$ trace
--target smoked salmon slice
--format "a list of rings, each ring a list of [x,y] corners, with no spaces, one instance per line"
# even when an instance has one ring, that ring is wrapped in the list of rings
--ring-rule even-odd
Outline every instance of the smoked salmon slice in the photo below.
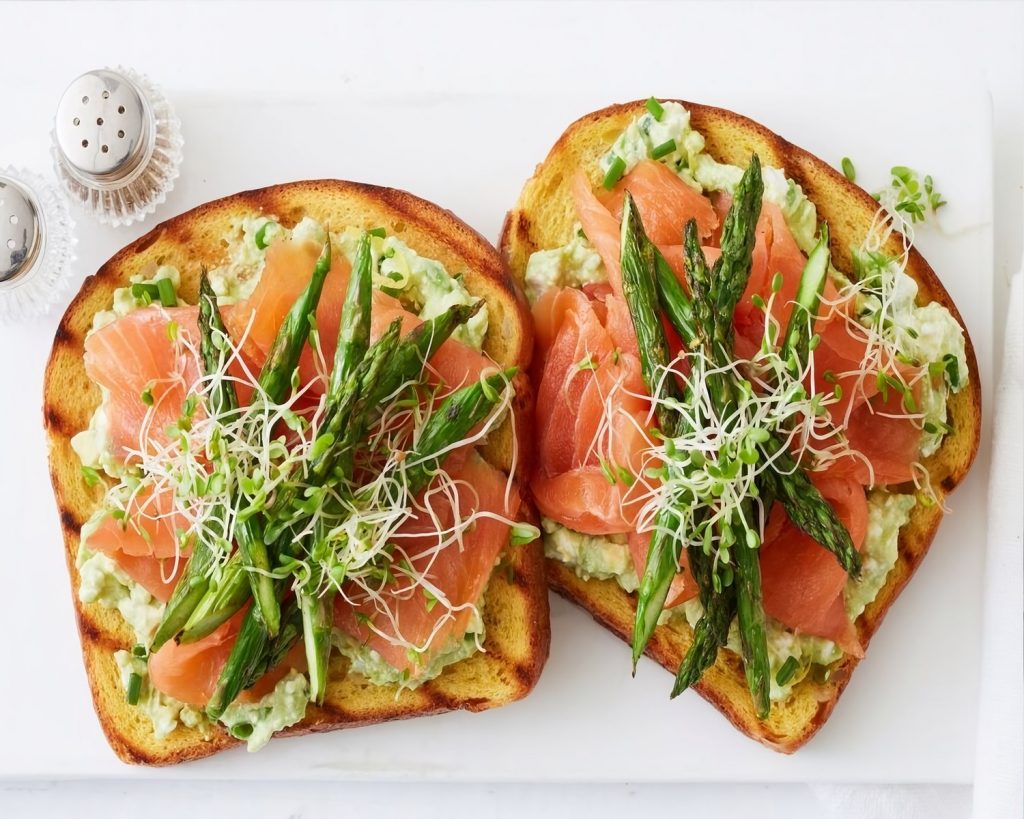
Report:
[[[265,361],[285,317],[297,298],[309,282],[322,249],[312,242],[281,238],[271,243],[266,251],[265,265],[255,289],[249,297],[223,310],[224,323],[233,340],[242,343],[243,354],[256,374]],[[316,319],[326,367],[330,367],[351,268],[342,253],[334,252],[331,267],[326,278],[316,312]],[[314,351],[308,346],[303,349],[299,364],[300,384],[315,385],[321,382],[318,375],[321,370]]]
[[[131,450],[152,451],[169,443],[171,439],[166,430],[180,419],[189,389],[199,377],[197,307],[151,307],[137,310],[91,333],[85,340],[85,369],[91,380],[110,391],[106,414],[115,456],[120,460],[126,460]],[[176,338],[172,339],[169,329],[177,326]],[[149,396],[148,403],[143,400],[144,392]]]
[[[833,555],[787,520],[783,508],[777,504],[772,511],[772,517],[777,519],[773,526],[766,527],[766,539],[760,550],[763,598],[765,612],[789,628],[833,640],[845,650],[857,654],[859,646],[850,641],[849,620],[842,609],[842,617],[836,617],[833,609],[838,599],[841,607],[848,576]],[[811,473],[812,480],[833,507],[848,530],[855,547],[860,550],[867,532],[868,511],[864,489],[858,482],[849,479],[826,477]],[[769,541],[768,534],[773,530],[778,532]]]
[[[455,505],[446,493],[428,491],[420,500],[420,508],[395,532],[396,564],[404,558],[450,605],[451,609],[426,597],[422,586],[411,590],[411,581],[396,570],[395,579],[379,592],[388,599],[388,615],[379,612],[371,600],[346,600],[346,594],[339,594],[335,606],[335,624],[374,651],[394,667],[415,677],[428,665],[434,653],[444,650],[453,637],[464,635],[472,616],[472,608],[482,595],[502,549],[509,543],[510,526],[496,517],[514,519],[520,507],[520,497],[514,485],[506,503],[507,476],[478,457],[468,457],[458,470],[450,470],[449,475],[460,487]],[[460,521],[481,514],[463,534],[461,543],[451,543],[440,549],[436,519],[450,529],[457,510]],[[399,637],[408,643],[427,648],[419,654],[394,643]]]
[[[149,658],[149,677],[153,686],[166,695],[186,704],[199,707],[205,706],[213,695],[220,674],[230,654],[245,614],[243,609],[206,637],[193,643],[178,643],[171,639]],[[276,667],[271,669],[250,688],[242,692],[238,699],[242,702],[255,702],[273,690],[276,685],[292,668],[305,669],[305,652],[300,640]]]
[[[710,200],[692,188],[662,162],[647,159],[640,162],[615,185],[609,196],[600,199],[617,221],[621,221],[621,212],[626,190],[632,195],[648,237],[657,245],[680,245],[683,240],[683,230],[690,218],[696,221],[699,234],[702,238],[710,237],[719,225],[719,218]]]
[[[639,504],[631,501],[629,490],[621,481],[610,482],[601,468],[589,466],[569,470],[550,477],[535,476],[531,484],[533,498],[542,515],[578,532],[596,535],[627,533],[635,529]]]
[[[124,522],[108,515],[88,538],[90,547],[109,554],[118,549],[131,557],[150,556],[162,559],[174,556],[178,550],[178,531],[187,532],[190,528],[190,520],[178,509],[171,488],[156,491],[150,486],[134,494],[127,505]],[[188,555],[187,547],[181,552]]]
[[[600,255],[608,275],[608,281],[614,291],[621,296],[620,243],[618,221],[597,198],[592,190],[590,182],[583,170],[578,169],[572,180],[572,192],[578,217],[585,235]]]

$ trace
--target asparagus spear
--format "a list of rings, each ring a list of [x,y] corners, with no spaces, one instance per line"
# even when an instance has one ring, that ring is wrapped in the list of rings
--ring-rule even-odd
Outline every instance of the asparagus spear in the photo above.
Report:
[[[215,720],[219,718],[227,707],[237,698],[247,680],[257,677],[260,670],[266,667],[267,654],[272,641],[265,624],[257,613],[256,605],[249,608],[212,695],[206,706],[206,712],[210,719]]]
[[[178,638],[180,643],[190,643],[203,638],[211,633],[239,610],[251,596],[251,589],[244,563],[240,554],[236,551],[222,568],[213,576],[209,587],[184,626]]]
[[[432,413],[423,426],[413,452],[406,458],[408,465],[405,473],[409,492],[414,495],[429,484],[445,454],[445,449],[453,443],[462,439],[489,414],[507,383],[517,374],[518,368],[512,367],[457,390],[446,397],[439,408]]]
[[[328,236],[306,287],[286,314],[259,376],[259,385],[270,402],[283,401],[291,388],[292,377],[311,328],[310,317],[315,313],[326,277],[331,267],[331,242]],[[258,614],[265,624],[270,638],[277,634],[280,624],[280,605],[270,573],[272,560],[267,543],[271,538],[264,539],[261,523],[252,517],[235,525],[235,539],[243,561],[249,569],[247,573]]]
[[[359,241],[341,318],[336,350],[327,392],[327,405],[337,408],[344,403],[340,399],[359,363],[364,360],[369,346],[372,291],[372,259],[369,234],[364,232]],[[318,594],[320,583],[319,573],[314,573],[308,588],[298,588],[296,593],[301,611],[301,618],[311,690],[311,699],[320,704],[325,694],[331,647],[331,630],[334,593],[331,585]]]
[[[208,590],[217,555],[208,542],[197,539],[182,577],[168,602],[150,648],[153,653],[181,631]],[[218,373],[221,362],[221,353],[217,339],[228,337],[217,303],[217,298],[208,280],[207,271],[203,268],[200,281],[198,326],[200,333],[200,350],[205,375]],[[237,409],[237,398],[233,382],[222,377],[213,386],[207,400],[210,418],[218,418]],[[207,527],[225,549],[230,549],[230,535],[227,524],[227,509],[219,503],[209,513]]]
[[[682,392],[672,373],[664,374],[670,359],[667,340],[657,312],[658,299],[655,280],[666,276],[664,260],[659,264],[660,255],[647,236],[631,196],[627,191],[624,201],[621,231],[621,263],[623,291],[638,339],[644,380],[652,396],[658,392],[681,400]],[[679,555],[678,520],[672,509],[666,505],[657,514],[641,583],[638,589],[632,648],[633,672],[656,626],[678,566]],[[681,423],[680,415],[659,402],[657,410],[659,425],[665,435],[672,436],[678,434]],[[682,316],[691,310],[680,309],[678,316]],[[675,280],[669,269],[666,275]]]
[[[763,185],[758,156],[754,154],[736,190],[733,204],[725,218],[721,244],[722,253],[709,279],[703,254],[699,247],[695,223],[691,220],[686,227],[684,239],[688,275],[691,281],[699,283],[695,290],[695,313],[701,320],[697,325],[711,339],[705,338],[705,352],[714,364],[721,365],[731,360],[733,353],[733,318],[736,306],[749,281],[757,220],[760,214]],[[751,531],[752,505],[749,499],[743,502],[733,516],[729,529],[723,528],[723,536],[736,526],[744,534],[731,550],[735,565],[734,599],[747,680],[758,716],[765,719],[769,711],[770,671],[757,549],[747,545],[745,533]],[[714,377],[712,395],[718,415],[726,418],[736,399],[735,379],[723,373]],[[720,640],[715,651],[725,640],[717,610],[713,610],[704,631]],[[708,652],[694,662],[706,660]]]
[[[650,542],[644,572],[637,590],[637,600],[632,643],[632,669],[635,676],[637,664],[657,625],[673,580],[678,571],[680,543],[677,536],[678,518],[668,505],[659,510],[654,522],[654,529]]]
[[[823,223],[820,228],[819,240],[811,252],[803,270],[794,305],[780,352],[780,357],[793,374],[799,373],[803,362],[807,361],[813,328],[826,280],[830,258],[828,225]]]
[[[327,391],[327,405],[332,406],[337,404],[346,382],[358,364],[365,356],[369,346],[372,293],[372,260],[369,234],[364,232],[357,245],[356,254],[342,313],[335,354]]]
[[[851,577],[859,576],[861,568],[861,557],[854,545],[847,529],[831,505],[809,479],[806,473],[796,462],[779,439],[773,436],[761,448],[766,458],[775,458],[773,469],[763,472],[765,485],[784,507],[791,521],[802,531],[833,554]]]
[[[260,372],[259,385],[266,393],[269,400],[275,403],[282,401],[289,394],[293,374],[298,364],[302,350],[307,341],[311,327],[310,317],[315,314],[326,278],[331,266],[331,244],[329,236],[320,254],[309,282],[287,313],[279,329],[267,358]]]
[[[767,645],[766,621],[762,600],[761,575],[757,547],[753,548],[741,539],[732,549],[735,565],[735,597],[742,653],[748,687],[751,692],[758,719],[767,719],[770,709],[770,667]],[[741,506],[737,516],[741,518],[741,525],[747,527],[751,518],[751,502],[747,499]]]
[[[693,641],[678,670],[670,697],[674,698],[697,682],[703,674],[716,660],[719,648],[727,642],[729,628],[736,613],[736,597],[731,587],[718,592],[713,587],[711,558],[703,553],[703,548],[691,546],[688,551],[690,569],[698,585],[700,599],[704,612],[694,629]]]
[[[733,334],[733,319],[735,308],[747,286],[750,274],[757,221],[760,214],[764,189],[759,158],[755,152],[735,191],[733,202],[724,221],[721,242],[721,256],[715,265],[713,273],[716,342],[721,348],[718,353],[731,357]]]
[[[621,228],[621,265],[623,294],[629,310],[638,342],[643,377],[652,396],[659,393],[671,398],[681,399],[682,391],[672,374],[665,374],[671,358],[665,333],[658,314],[658,299],[656,287],[656,250],[647,237],[630,193],[627,191],[624,198]],[[678,423],[678,414],[659,402],[656,409],[659,426],[665,435],[673,435]]]

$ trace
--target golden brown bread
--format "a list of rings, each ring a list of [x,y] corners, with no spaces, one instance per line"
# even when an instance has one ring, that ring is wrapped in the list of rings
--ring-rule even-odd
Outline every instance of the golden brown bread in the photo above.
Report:
[[[60,514],[84,658],[96,708],[105,733],[118,756],[127,762],[164,765],[206,756],[238,743],[218,727],[201,731],[180,726],[165,739],[156,741],[148,718],[127,703],[112,652],[133,645],[133,634],[116,611],[77,600],[80,579],[75,564],[81,526],[101,501],[101,488],[87,489],[69,439],[85,427],[101,396],[84,371],[82,344],[96,312],[109,307],[114,289],[126,285],[130,276],[162,263],[177,266],[182,274],[182,296],[195,303],[200,266],[221,264],[232,223],[247,215],[270,214],[289,227],[307,215],[334,227],[385,227],[424,256],[440,260],[451,273],[463,273],[470,293],[487,300],[490,324],[484,349],[500,365],[527,367],[532,350],[532,328],[523,298],[492,246],[453,214],[402,191],[334,180],[291,183],[243,193],[212,202],[166,221],[119,252],[85,282],[59,324],[45,375],[44,408],[52,482]],[[334,657],[324,707],[309,706],[304,720],[284,733],[294,734],[329,730],[461,709],[480,712],[525,697],[538,678],[549,651],[548,602],[541,545],[537,542],[507,550],[488,587],[484,610],[486,627],[485,652],[449,667],[439,677],[413,691],[376,686],[357,675],[346,675],[344,659]],[[508,472],[513,467],[512,426],[507,423],[490,438],[483,453],[490,462]],[[532,405],[529,381],[523,376],[516,380],[516,421],[521,441]],[[522,475],[522,457],[515,470]]]
[[[529,256],[537,250],[557,247],[569,242],[576,217],[570,190],[571,176],[582,166],[596,186],[600,181],[598,161],[633,118],[644,112],[644,101],[634,101],[590,113],[569,126],[528,181],[505,221],[499,246],[513,274],[522,282]],[[861,244],[877,210],[877,202],[830,166],[760,125],[731,111],[680,101],[691,113],[691,127],[705,137],[707,150],[716,160],[746,167],[752,152],[758,153],[763,165],[777,167],[801,186],[830,227],[832,258],[838,270],[851,274],[850,249]],[[696,688],[745,734],[779,751],[792,752],[808,741],[827,720],[859,660],[847,655],[837,665],[826,683],[815,682],[809,676],[795,687],[793,696],[783,703],[774,703],[770,719],[761,722],[754,714],[739,656],[724,650]],[[967,335],[969,387],[950,397],[948,408],[952,430],[939,450],[925,462],[940,501],[959,484],[971,465],[980,441],[981,395],[975,352]],[[926,553],[942,517],[939,505],[928,508],[918,503],[900,534],[898,561],[880,594],[857,621],[857,630],[865,647]],[[623,591],[613,580],[581,580],[569,566],[548,559],[547,577],[555,590],[587,609],[599,621],[629,643],[632,633],[636,597]],[[919,284],[919,303],[940,302],[964,326],[955,305],[927,262],[912,248],[906,270]],[[645,653],[674,673],[689,645],[692,633],[662,626],[657,629]],[[888,251],[898,253],[900,249],[892,237]]]

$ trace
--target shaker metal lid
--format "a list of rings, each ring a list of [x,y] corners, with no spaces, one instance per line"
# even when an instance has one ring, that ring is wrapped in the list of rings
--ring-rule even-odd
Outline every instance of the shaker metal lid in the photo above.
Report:
[[[31,192],[9,176],[0,175],[0,283],[12,281],[31,268],[36,261],[42,242],[42,229],[39,209]]]
[[[107,68],[88,72],[75,79],[64,92],[57,109],[55,128],[56,143],[67,163],[85,177],[102,178],[118,177],[130,173],[145,158],[150,140],[152,113],[142,92],[128,77]]]

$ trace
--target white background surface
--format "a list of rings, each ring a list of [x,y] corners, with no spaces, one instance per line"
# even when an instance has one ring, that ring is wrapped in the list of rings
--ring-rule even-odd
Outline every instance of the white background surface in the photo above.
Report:
[[[606,102],[657,93],[721,104],[749,114],[829,160],[850,153],[868,183],[882,182],[887,165],[903,161],[934,171],[950,202],[951,239],[921,235],[921,245],[962,306],[989,284],[985,267],[944,264],[976,249],[992,210],[983,202],[991,147],[978,140],[992,93],[996,168],[996,288],[1020,258],[1021,7],[824,6],[614,7],[578,4],[558,7],[414,5],[342,6],[0,7],[0,30],[24,32],[8,48],[11,66],[34,64],[32,77],[5,76],[0,160],[46,171],[46,136],[55,103],[66,81],[90,66],[123,62],[146,72],[163,85],[183,116],[186,145],[184,176],[160,218],[225,192],[305,176],[344,176],[401,185],[450,207],[492,238],[530,168],[572,116]],[[678,778],[719,778],[696,736],[735,759],[737,779],[967,782],[970,774],[977,650],[966,646],[954,666],[956,699],[913,710],[933,693],[890,684],[892,668],[924,667],[936,650],[920,631],[934,625],[934,595],[976,601],[935,615],[949,628],[977,629],[977,529],[941,541],[881,633],[829,727],[796,759],[774,758],[737,736],[701,702],[674,703],[671,723],[655,723],[660,742],[678,750]],[[564,605],[554,611],[553,659],[533,698],[518,706],[473,718],[463,715],[300,741],[349,769],[365,745],[361,771],[380,776],[382,766],[465,729],[484,739],[478,751],[466,747],[463,758],[503,761],[493,775],[516,780],[536,769],[537,752],[498,744],[508,731],[537,734],[536,747],[559,754],[555,777],[642,780],[635,767],[608,765],[640,730],[634,718],[610,733],[592,716],[604,710],[637,714],[637,702],[661,700],[667,677],[650,666],[627,686],[621,645]],[[46,766],[19,744],[17,758],[3,753],[26,720],[18,716],[0,748],[0,775],[131,773],[112,766],[89,710],[81,666],[67,639],[71,618],[43,465],[30,461],[0,478],[3,513],[29,545],[9,550],[3,579],[44,576],[58,587],[14,593],[20,607],[4,619],[22,620],[26,607],[49,625],[39,691],[62,691],[35,734],[48,737]],[[493,815],[567,801],[566,807],[654,805],[673,795],[662,789],[554,791],[475,787],[444,795],[445,802]],[[22,392],[7,411],[31,449],[42,441],[32,422],[51,319],[0,331],[0,345],[19,354],[0,370]],[[128,786],[113,784],[8,791],[14,813],[86,800],[116,801]],[[141,230],[107,233],[80,217],[79,271],[82,276]],[[292,802],[289,789],[261,785],[255,798],[269,816],[324,806],[337,791],[320,784]],[[787,807],[788,815],[836,795],[818,788],[756,789],[737,791],[737,800]],[[880,748],[871,720],[881,690],[892,715],[918,714]],[[387,791],[411,806],[438,805],[437,787],[390,786]],[[381,787],[346,787],[346,808],[380,806]],[[422,154],[458,121],[456,161]],[[218,773],[195,765],[183,771],[188,776],[245,775],[251,761],[236,753]],[[949,789],[932,815],[964,815],[964,790]],[[686,794],[687,805],[720,804],[725,791],[707,786]],[[177,788],[159,784],[146,805],[169,810]],[[4,674],[0,686],[5,701],[24,690],[24,676]],[[956,503],[980,502],[985,465],[979,463],[972,495],[957,493]],[[230,788],[203,785],[207,806],[231,798]],[[4,656],[25,656],[8,629],[0,637]],[[927,739],[935,754],[905,760],[916,739]],[[480,145],[494,146],[490,166],[476,167],[464,157],[485,157]],[[72,750],[84,742],[94,755],[84,770]],[[987,320],[971,327],[984,353]],[[604,678],[600,692],[587,684],[596,672]],[[331,113],[317,118],[312,97]],[[693,36],[714,26],[720,37]]]

